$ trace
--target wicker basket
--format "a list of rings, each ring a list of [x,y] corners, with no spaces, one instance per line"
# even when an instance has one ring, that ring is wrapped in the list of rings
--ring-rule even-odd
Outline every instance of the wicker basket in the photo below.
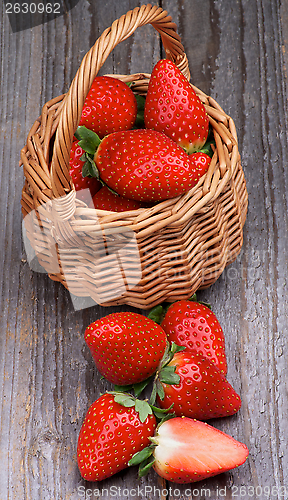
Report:
[[[190,75],[186,56],[174,23],[163,9],[148,4],[130,11],[106,29],[84,58],[67,94],[55,98],[47,103],[30,131],[26,145],[20,153],[26,179],[22,196],[22,209],[26,233],[40,263],[52,279],[60,282],[75,296],[92,298],[95,302],[104,306],[127,304],[138,308],[147,309],[163,301],[174,301],[181,298],[189,298],[197,289],[207,287],[214,283],[226,266],[236,258],[241,249],[247,208],[247,192],[238,150],[236,130],[233,121],[212,98],[193,87],[205,106],[214,132],[216,148],[208,173],[199,180],[198,185],[182,196],[162,202],[151,208],[119,213],[88,208],[87,204],[77,198],[69,172],[69,154],[74,133],[79,122],[84,101],[95,77],[113,48],[128,37],[140,26],[151,24],[160,34],[167,58],[173,60],[189,81]],[[112,75],[126,82],[132,82],[132,90],[139,94],[146,94],[150,74],[129,75]]]

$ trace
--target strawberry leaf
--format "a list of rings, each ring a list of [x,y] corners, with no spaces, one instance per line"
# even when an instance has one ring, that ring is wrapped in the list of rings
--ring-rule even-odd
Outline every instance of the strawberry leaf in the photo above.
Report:
[[[165,366],[161,371],[159,374],[159,378],[160,382],[165,383],[171,385],[178,385],[180,382],[180,377],[179,375],[175,373],[176,366]]]
[[[192,301],[197,301],[197,294],[195,293],[187,300]]]
[[[115,402],[116,402],[120,404],[125,407],[131,407],[135,406],[135,400],[132,396],[122,393],[120,394],[115,394],[114,398]]]
[[[153,453],[154,448],[155,446],[153,445],[149,445],[151,446],[146,447],[140,451],[135,453],[129,461],[128,464],[130,466],[138,465],[145,460],[150,457]]]
[[[155,406],[151,405],[151,407],[155,416],[158,419],[156,420],[160,420],[159,426],[166,420],[171,418],[176,415],[172,412],[171,411],[174,405],[174,403],[167,409],[162,409]]]
[[[171,353],[173,358],[174,354],[182,351],[186,349],[186,346],[181,346],[177,344],[174,342],[172,342],[171,345],[170,353]]]
[[[172,359],[175,353],[185,350],[187,348],[184,346],[180,346],[173,342],[172,341],[171,346],[168,342],[167,344],[165,352],[160,363],[159,369],[160,373],[161,371]]]
[[[138,474],[139,478],[145,476],[153,465],[155,461],[155,458],[151,456],[145,461],[141,463],[139,467]]]
[[[144,121],[144,115],[145,99],[144,97],[139,95],[135,95],[137,103],[137,114],[135,122],[135,127],[138,128],[142,128],[145,126]]]
[[[133,385],[133,388],[135,396],[138,397],[149,384],[153,378],[153,376],[143,381]]]
[[[98,180],[100,180],[99,172],[97,167],[94,161],[89,155],[87,152],[84,156],[83,154],[80,159],[84,158],[82,159],[83,162],[85,158],[85,162],[82,168],[82,176],[85,177],[93,177],[97,179]]]
[[[156,392],[161,400],[163,400],[165,396],[165,393],[162,385],[160,381],[159,380],[158,378],[156,381]]]
[[[156,400],[157,392],[156,382],[154,382],[153,385],[152,391],[150,396],[150,400],[149,401],[150,405],[154,405]]]
[[[144,423],[148,416],[149,415],[153,413],[151,407],[147,401],[136,399],[135,404],[135,410],[138,412],[139,416],[141,422]]]
[[[90,154],[94,156],[95,153],[97,149],[101,142],[101,140],[97,134],[84,126],[79,126],[75,132],[74,135],[79,142],[78,143],[82,148],[85,151]]]
[[[124,393],[129,392],[133,389],[133,385],[128,385],[124,386],[116,385],[115,383],[114,388],[115,392],[122,392]]]
[[[152,320],[158,324],[161,324],[162,320],[163,320],[165,315],[164,313],[164,309],[162,305],[158,305],[151,309],[151,310],[148,315],[148,318]]]
[[[142,423],[144,423],[148,416],[153,413],[152,409],[149,403],[145,400],[137,399],[133,396],[124,392],[109,391],[108,393],[114,395],[114,401],[119,404],[127,408],[131,407],[135,407],[135,411],[139,414],[139,418]]]

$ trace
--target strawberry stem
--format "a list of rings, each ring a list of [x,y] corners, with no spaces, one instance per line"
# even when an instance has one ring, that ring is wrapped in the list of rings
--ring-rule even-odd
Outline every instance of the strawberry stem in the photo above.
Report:
[[[95,154],[98,148],[101,143],[101,140],[97,134],[84,126],[78,126],[74,134],[74,135],[78,141],[78,145],[86,152],[81,156],[80,160],[85,162],[82,168],[82,177],[93,177],[101,181],[99,171],[94,160]]]
[[[85,151],[89,154],[94,156],[95,153],[101,142],[101,140],[97,134],[86,127],[84,126],[78,126],[78,127],[75,132],[74,135],[79,142],[78,143],[82,148]]]
[[[187,348],[184,346],[180,346],[173,342],[172,341],[171,345],[168,343],[164,354],[155,375],[153,386],[149,401],[150,405],[154,405],[156,400],[157,396],[163,401],[165,394],[162,383],[173,385],[178,385],[180,382],[180,376],[175,373],[176,366],[167,366],[173,358],[176,353],[184,350]]]

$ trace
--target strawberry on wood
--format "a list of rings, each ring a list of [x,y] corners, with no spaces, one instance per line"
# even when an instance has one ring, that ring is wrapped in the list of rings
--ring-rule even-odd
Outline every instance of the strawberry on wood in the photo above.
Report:
[[[172,360],[161,368],[157,374],[155,380],[157,395],[157,401],[160,407],[164,409],[172,408],[173,413],[178,416],[185,416],[202,420],[230,416],[236,413],[241,408],[241,399],[222,373],[206,358],[194,351],[190,351],[186,350],[174,354]]]
[[[107,393],[99,397],[90,407],[81,428],[78,439],[77,454],[78,467],[82,477],[88,481],[100,481],[126,468],[131,457],[149,444],[149,437],[153,436],[156,426],[156,419],[150,406],[144,401],[138,400],[126,394],[111,394]]]
[[[190,350],[195,350],[202,356],[206,357],[219,368],[219,369],[225,376],[227,373],[227,365],[225,351],[225,340],[223,331],[219,322],[215,314],[205,305],[193,300],[180,300],[171,305],[168,309],[161,323],[162,328],[165,330],[169,343],[174,342],[178,345],[184,346]]]
[[[108,315],[90,324],[85,331],[85,340],[90,350],[96,365],[103,376],[112,383],[123,386],[124,385],[137,384],[147,379],[155,373],[159,363],[165,351],[167,344],[166,334],[162,328],[150,319],[140,314],[132,312],[116,312]]]
[[[158,475],[169,481],[182,484],[196,482],[226,472],[243,464],[246,460],[249,454],[247,446],[221,431],[204,422],[185,417],[176,417],[162,423],[157,429],[155,436],[151,439],[152,445],[135,454],[130,461],[128,465],[136,465],[140,463],[139,476],[144,476],[152,465]]]

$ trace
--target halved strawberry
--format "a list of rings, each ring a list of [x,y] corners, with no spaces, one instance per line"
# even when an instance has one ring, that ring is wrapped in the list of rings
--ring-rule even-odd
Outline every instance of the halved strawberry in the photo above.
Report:
[[[148,88],[144,112],[144,120],[146,128],[157,130],[166,134],[189,153],[191,153],[202,148],[207,139],[209,130],[209,120],[204,106],[188,81],[179,69],[172,61],[166,59],[158,61],[153,69],[149,83]]]
[[[205,479],[230,470],[243,464],[246,460],[249,454],[247,446],[221,431],[203,422],[185,417],[177,417],[166,421],[159,426],[154,437],[150,439],[153,444],[134,455],[128,465],[136,465],[140,463],[139,476],[144,476],[152,465],[159,476],[169,481],[177,483],[191,483]]]

